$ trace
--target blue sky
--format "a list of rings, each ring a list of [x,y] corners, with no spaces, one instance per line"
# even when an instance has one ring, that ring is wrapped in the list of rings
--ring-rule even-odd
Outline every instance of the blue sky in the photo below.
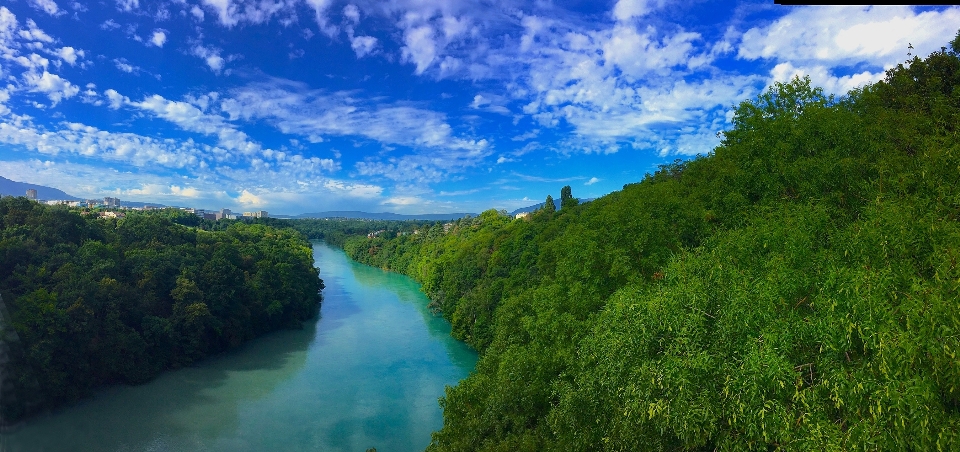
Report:
[[[513,209],[533,204],[571,184],[575,197],[598,197],[637,181],[661,163],[708,152],[719,142],[716,133],[729,127],[733,107],[773,83],[806,74],[827,91],[836,94],[881,78],[884,70],[906,60],[909,45],[922,57],[948,43],[960,28],[960,7],[785,7],[763,2],[631,0],[609,1],[492,0],[477,2],[426,0],[5,0],[0,10],[0,177],[52,186],[81,197],[116,196],[126,200],[241,211],[259,209],[281,214],[339,210],[409,213],[478,212],[491,208]]]

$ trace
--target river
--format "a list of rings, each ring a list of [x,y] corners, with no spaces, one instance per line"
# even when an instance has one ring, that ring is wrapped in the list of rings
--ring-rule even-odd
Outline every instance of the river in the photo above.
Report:
[[[428,301],[412,279],[350,261],[342,251],[314,242],[314,259],[326,286],[320,318],[299,330],[277,332],[254,340],[233,351],[204,360],[194,367],[168,372],[145,385],[110,387],[75,405],[33,419],[12,433],[0,434],[0,452],[11,451],[364,451],[374,447],[381,452],[422,450],[430,443],[430,433],[442,427],[442,413],[437,402],[446,385],[454,385],[474,368],[477,354],[449,336],[450,325],[426,309]]]

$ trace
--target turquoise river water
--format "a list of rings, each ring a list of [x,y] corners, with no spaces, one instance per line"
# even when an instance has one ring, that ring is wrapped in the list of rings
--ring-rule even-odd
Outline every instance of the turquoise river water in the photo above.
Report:
[[[449,336],[450,325],[427,310],[427,301],[414,280],[350,261],[340,250],[315,242],[314,259],[326,286],[320,318],[299,330],[274,333],[255,340],[234,351],[202,361],[195,367],[169,372],[142,386],[108,388],[76,405],[31,420],[17,430],[0,435],[0,451],[364,451],[374,447],[380,452],[423,450],[430,442],[430,433],[443,425],[438,400],[447,385],[454,385],[474,368],[477,354]]]

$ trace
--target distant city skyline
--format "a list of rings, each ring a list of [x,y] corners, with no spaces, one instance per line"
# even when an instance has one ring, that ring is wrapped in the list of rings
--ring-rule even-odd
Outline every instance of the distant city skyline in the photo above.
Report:
[[[784,7],[768,1],[724,2],[710,0],[675,3],[660,0],[451,2],[444,0],[339,1],[335,0],[11,0],[0,8],[0,177],[54,187],[77,196],[289,215],[334,210],[409,213],[479,212],[491,208],[512,210],[537,203],[569,184],[575,197],[596,198],[637,181],[663,163],[709,152],[720,140],[718,132],[730,127],[733,107],[775,83],[803,74],[834,95],[882,78],[885,70],[914,55],[925,56],[950,42],[960,27],[960,7],[861,6],[843,7]]]

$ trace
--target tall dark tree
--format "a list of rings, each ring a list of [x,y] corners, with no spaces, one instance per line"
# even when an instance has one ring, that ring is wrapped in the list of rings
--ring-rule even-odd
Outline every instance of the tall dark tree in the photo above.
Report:
[[[542,209],[546,212],[552,213],[556,211],[556,206],[554,200],[551,195],[548,195]]]
[[[572,196],[572,188],[568,185],[561,188],[561,209],[568,209],[577,205],[578,204],[578,200]]]

